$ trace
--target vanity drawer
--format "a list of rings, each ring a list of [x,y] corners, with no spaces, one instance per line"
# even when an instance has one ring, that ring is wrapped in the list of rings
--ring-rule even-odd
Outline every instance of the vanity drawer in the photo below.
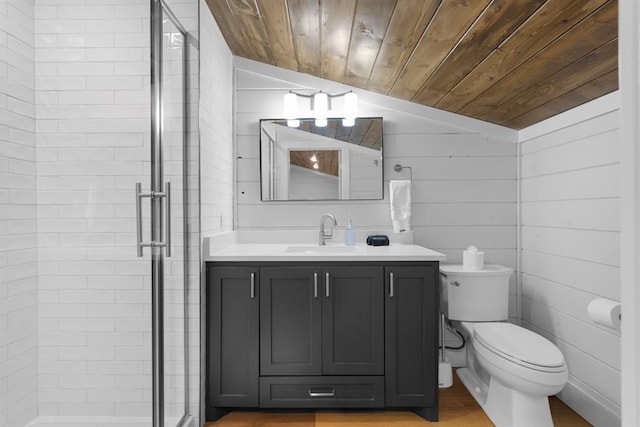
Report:
[[[384,376],[319,376],[317,377],[260,377],[260,406],[268,408],[384,408]]]

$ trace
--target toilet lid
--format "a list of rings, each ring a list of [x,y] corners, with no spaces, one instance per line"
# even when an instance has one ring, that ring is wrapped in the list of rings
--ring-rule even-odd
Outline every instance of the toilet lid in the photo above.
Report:
[[[536,369],[549,369],[560,368],[564,366],[564,357],[558,348],[552,343],[543,337],[529,330],[510,323],[488,322],[474,324],[474,336],[478,342],[491,351],[518,364]]]

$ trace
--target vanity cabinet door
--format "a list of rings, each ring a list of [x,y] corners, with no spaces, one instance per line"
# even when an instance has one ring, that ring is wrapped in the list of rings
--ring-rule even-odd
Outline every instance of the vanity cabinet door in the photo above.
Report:
[[[282,267],[262,267],[260,277],[261,296],[260,305],[260,339],[261,347],[260,374],[264,376],[277,375],[322,375],[321,326],[321,268],[285,266]]]
[[[215,411],[216,407],[258,407],[259,373],[259,319],[258,268],[235,266],[231,267],[209,266],[207,270],[208,316],[208,375],[207,375],[210,411]]]
[[[437,262],[419,266],[399,265],[386,265],[385,270],[385,353],[386,405],[390,407],[403,407],[422,408],[421,415],[431,420],[437,420],[438,364],[437,360],[438,350],[438,273]]]
[[[324,287],[322,296],[323,374],[328,375],[384,375],[384,319],[383,266],[331,266],[323,270]]]

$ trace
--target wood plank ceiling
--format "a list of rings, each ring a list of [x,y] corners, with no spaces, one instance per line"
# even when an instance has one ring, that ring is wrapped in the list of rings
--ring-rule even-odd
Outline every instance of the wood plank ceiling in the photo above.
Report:
[[[617,64],[617,0],[206,0],[233,54],[261,62],[308,74],[516,129],[521,129],[618,89]]]

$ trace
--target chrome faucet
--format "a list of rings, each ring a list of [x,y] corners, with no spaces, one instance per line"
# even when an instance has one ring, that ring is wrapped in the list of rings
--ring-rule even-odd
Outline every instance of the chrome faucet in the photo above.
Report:
[[[326,246],[326,239],[332,239],[333,227],[337,226],[337,222],[335,217],[331,214],[325,214],[321,219],[320,223],[319,240],[319,245]],[[330,223],[330,229],[329,234],[325,233],[325,219],[331,219],[333,223],[332,226]]]

